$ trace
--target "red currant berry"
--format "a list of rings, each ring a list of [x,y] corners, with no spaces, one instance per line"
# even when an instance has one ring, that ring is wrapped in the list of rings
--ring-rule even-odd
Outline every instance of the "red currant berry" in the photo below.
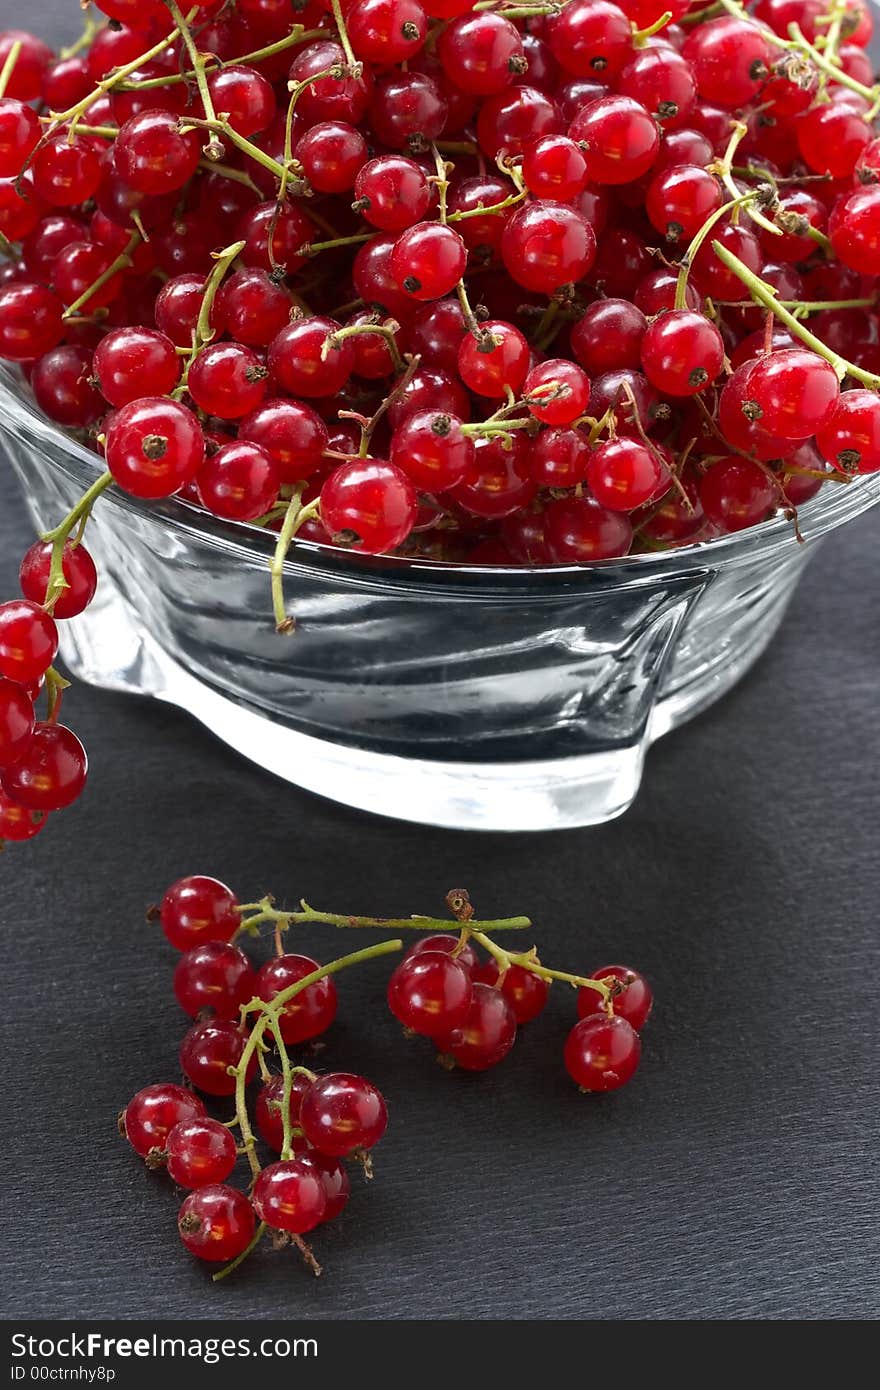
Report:
[[[459,1067],[468,1071],[484,1071],[499,1063],[508,1053],[515,1042],[517,1027],[514,1011],[507,997],[500,991],[487,984],[475,983],[472,988],[471,1004],[467,1017],[459,1027],[434,1039],[442,1052],[451,1056]]]
[[[816,173],[829,175],[836,179],[845,178],[852,174],[871,137],[871,128],[860,111],[856,111],[837,103],[832,102],[814,107],[799,118],[796,126],[799,150],[804,162]]]
[[[759,26],[744,18],[724,16],[702,24],[689,34],[681,56],[691,65],[701,98],[730,110],[745,106],[756,97],[769,74],[773,58],[773,49]]]
[[[157,109],[148,109],[129,119],[120,129],[114,145],[114,162],[117,172],[131,188],[142,194],[159,195],[182,188],[194,174],[200,157],[200,142],[198,132],[190,131],[184,134],[179,131],[177,117],[172,113]]]
[[[539,488],[554,488],[565,489],[577,486],[585,480],[590,456],[590,448],[587,437],[576,429],[562,428],[550,428],[542,431],[532,444],[529,466],[532,479]]]
[[[632,528],[626,516],[609,510],[591,497],[573,498],[556,499],[548,505],[545,514],[545,535],[550,556],[555,563],[588,563],[622,556],[628,553],[632,542]]]
[[[437,53],[446,75],[458,88],[478,96],[489,96],[500,92],[510,85],[514,77],[526,71],[526,66],[521,35],[513,23],[502,16],[489,12],[466,14],[452,20],[441,33],[437,48]]]
[[[41,813],[32,812],[12,801],[0,788],[0,844],[7,842],[21,843],[31,840],[41,832],[49,818]]]
[[[631,1079],[639,1063],[641,1048],[639,1035],[623,1017],[601,1015],[588,1015],[575,1025],[569,1034],[564,1047],[564,1061],[566,1070],[582,1091],[601,1093],[617,1089]]]
[[[269,372],[253,350],[240,343],[220,342],[209,344],[200,351],[191,364],[187,379],[187,388],[196,405],[210,415],[223,419],[238,419],[254,410],[264,398]]]
[[[342,1161],[320,1153],[310,1147],[306,1155],[309,1163],[319,1172],[324,1189],[326,1201],[322,1224],[334,1219],[339,1215],[347,1204],[350,1193],[350,1181],[344,1165]]]
[[[246,242],[240,258],[244,264],[271,272],[280,268],[290,274],[306,263],[307,257],[303,250],[313,238],[314,225],[298,205],[289,203],[281,205],[281,212],[277,201],[263,202],[245,211],[238,220],[237,235]]]
[[[498,212],[487,211],[482,215],[473,215],[479,210],[502,206],[515,192],[512,184],[499,176],[488,174],[462,179],[454,183],[449,193],[448,207],[456,226],[469,250],[477,252],[483,260],[491,258],[499,251],[505,227],[512,213],[510,207]],[[457,216],[466,213],[467,217]]]
[[[271,83],[256,69],[249,66],[230,64],[209,76],[208,86],[215,110],[225,114],[232,129],[242,136],[248,137],[265,130],[271,125],[276,109],[275,95]]]
[[[54,619],[69,619],[79,615],[87,608],[95,594],[98,579],[96,567],[89,553],[82,544],[76,545],[66,542],[62,558],[62,569],[66,587],[61,590],[53,609]],[[46,602],[53,547],[51,542],[36,541],[26,552],[19,571],[20,583],[24,597],[33,603],[41,605]]]
[[[318,1225],[324,1218],[327,1201],[324,1185],[320,1171],[305,1157],[271,1163],[260,1172],[254,1184],[253,1203],[258,1218],[269,1226],[295,1234],[303,1234]]]
[[[283,1102],[284,1084],[282,1076],[276,1076],[264,1084],[257,1096],[254,1111],[257,1128],[264,1141],[274,1150],[280,1153],[283,1146]],[[289,1105],[290,1122],[292,1127],[299,1127],[302,1098],[313,1082],[305,1073],[293,1071],[291,1078]]]
[[[336,1017],[338,998],[335,985],[331,977],[326,976],[301,990],[282,1006],[279,1019],[281,1033],[285,1044],[302,1043],[318,1036],[328,1029]],[[269,1003],[278,995],[321,968],[318,962],[306,956],[295,954],[286,954],[266,962],[257,973],[257,995]]]
[[[290,319],[292,305],[289,295],[263,269],[252,267],[237,271],[224,282],[215,301],[212,322],[236,341],[252,347],[265,348]]]
[[[685,125],[696,104],[697,88],[693,71],[688,61],[672,49],[660,46],[641,49],[636,52],[620,73],[616,86],[619,92],[637,101],[653,114],[665,131]]]
[[[25,686],[40,679],[51,665],[57,651],[58,635],[54,619],[36,602],[24,599],[8,601],[0,606],[0,675]]]
[[[367,161],[358,171],[354,183],[357,210],[371,225],[388,232],[399,232],[418,223],[424,216],[431,204],[432,194],[424,172],[416,162],[401,155],[389,154]]]
[[[511,324],[500,320],[490,320],[480,325],[479,333],[468,333],[462,341],[458,352],[458,366],[462,381],[471,391],[488,398],[505,398],[508,389],[518,393],[525,379],[529,365],[529,349],[527,341],[519,330]]]
[[[204,459],[205,447],[202,431],[194,415],[179,403],[166,398],[148,397],[130,402],[111,416],[107,425],[105,449],[107,465],[115,480],[127,492],[139,498],[153,499],[171,496],[195,477]]]
[[[438,299],[449,293],[461,279],[467,265],[467,251],[462,237],[451,227],[432,222],[422,222],[405,230],[397,239],[391,254],[390,268],[396,283],[408,297],[422,301]]]
[[[753,364],[748,379],[748,399],[743,410],[749,419],[758,423],[762,431],[779,438],[801,440],[811,437],[827,421],[841,393],[837,374],[829,362],[809,350],[798,347],[783,350],[758,359]]]
[[[648,172],[656,160],[660,144],[658,127],[650,113],[637,102],[626,96],[614,95],[591,102],[576,115],[568,133],[584,150],[589,181],[602,185],[617,185],[632,182]]]
[[[64,306],[57,296],[45,287],[28,281],[17,281],[0,288],[0,358],[15,361],[22,361],[39,357],[57,345],[63,334],[62,314]]]
[[[364,62],[387,66],[403,62],[414,56],[423,46],[427,33],[427,20],[425,12],[418,0],[356,0],[346,12],[346,24],[350,41],[356,56]]]
[[[182,955],[174,971],[173,986],[176,999],[186,1013],[195,1018],[205,1009],[212,1009],[220,1019],[237,1019],[241,1005],[256,996],[256,976],[246,955],[236,946],[224,941],[209,940],[192,947]]]
[[[463,433],[461,420],[450,414],[420,411],[406,417],[393,434],[390,455],[391,462],[405,472],[417,489],[430,493],[442,492],[459,482],[474,459],[474,445],[469,436]]]
[[[460,937],[452,934],[439,933],[421,937],[409,949],[406,954],[407,959],[425,952],[442,952],[448,954],[455,954],[455,960],[470,973],[476,968],[478,961],[475,951],[468,943],[459,952]]]
[[[169,1083],[156,1083],[141,1090],[130,1100],[121,1118],[121,1126],[125,1136],[136,1152],[143,1158],[152,1150],[164,1150],[169,1132],[174,1126],[190,1120],[203,1118],[206,1110],[201,1099],[181,1086]]]
[[[571,328],[571,349],[583,368],[592,375],[640,365],[641,344],[647,327],[645,315],[625,299],[601,299],[587,307],[583,316]]]
[[[584,371],[576,365],[562,358],[547,359],[530,370],[523,383],[522,393],[531,414],[542,423],[557,426],[570,424],[585,412],[590,398],[590,382]]]
[[[78,136],[71,140],[66,132],[51,137],[38,147],[31,164],[36,192],[47,203],[54,207],[78,206],[93,197],[101,184],[104,171],[104,147],[98,140],[85,136]]]
[[[688,244],[710,216],[722,206],[722,194],[718,180],[705,169],[689,165],[674,165],[656,172],[648,186],[645,201],[646,212],[654,228],[663,235],[670,244]]]
[[[601,506],[613,512],[630,512],[658,497],[669,485],[670,473],[658,446],[650,446],[637,439],[622,436],[600,444],[592,451],[587,469],[587,479],[594,498]]]
[[[283,484],[304,481],[321,467],[324,451],[328,445],[328,427],[310,406],[298,401],[274,399],[265,401],[241,422],[238,433],[239,440],[247,440],[263,449],[273,461]]]
[[[501,251],[505,266],[513,279],[527,289],[549,295],[583,278],[592,265],[596,254],[596,235],[584,216],[571,208],[557,203],[537,201],[519,207],[506,224],[501,243]]]
[[[376,84],[369,104],[369,120],[377,140],[390,149],[416,154],[424,151],[432,140],[439,138],[443,131],[448,113],[448,105],[439,86],[431,77],[415,71],[385,74]]]
[[[450,495],[456,503],[471,515],[496,520],[512,514],[530,502],[537,488],[530,471],[531,451],[528,442],[518,433],[514,436],[478,436],[475,440],[474,460]]]
[[[847,473],[868,473],[880,470],[880,399],[874,391],[855,389],[841,394],[833,410],[816,432],[816,443],[823,458],[836,468]]]
[[[614,995],[612,1002],[614,1015],[624,1019],[637,1033],[641,1031],[651,1012],[653,997],[650,988],[642,975],[626,966],[610,965],[593,972],[590,978],[607,981],[623,986],[621,992]],[[577,1007],[579,1017],[583,1018],[600,1014],[607,1018],[602,998],[598,991],[583,986],[578,992]]]
[[[298,100],[297,111],[307,126],[335,118],[357,126],[365,114],[374,87],[370,68],[366,66],[358,77],[316,76],[333,68],[348,74],[348,63],[342,47],[335,41],[328,39],[313,42],[300,49],[290,68],[289,76],[293,83],[307,83]]]
[[[325,121],[317,124],[305,131],[296,144],[295,154],[311,187],[319,193],[337,194],[346,192],[354,186],[357,175],[367,161],[368,145],[362,133],[352,125],[341,121]]]
[[[74,803],[85,787],[89,764],[85,749],[74,733],[62,724],[37,724],[22,759],[2,772],[0,779],[5,793],[26,810],[63,810]]]
[[[829,220],[829,232],[834,252],[845,265],[861,274],[874,276],[880,272],[880,185],[869,185],[839,199],[835,204]]]
[[[52,419],[71,428],[84,428],[91,424],[105,412],[106,404],[92,382],[92,354],[87,348],[69,344],[63,344],[42,355],[34,364],[30,382],[37,404]]]
[[[234,1094],[237,1080],[230,1070],[240,1066],[247,1036],[239,1024],[231,1020],[219,1018],[195,1023],[183,1038],[179,1055],[181,1069],[190,1082],[201,1091],[211,1096],[225,1096]],[[246,1078],[249,1082],[256,1072],[256,1056],[252,1053],[247,1066]]]
[[[543,1010],[547,1002],[550,984],[534,972],[515,964],[511,965],[506,972],[502,982],[498,985],[499,965],[493,957],[479,967],[476,973],[479,982],[499,989],[511,1006],[518,1026],[534,1020]]]
[[[6,86],[6,97],[29,101],[39,97],[44,73],[55,56],[50,48],[38,38],[25,31],[7,29],[0,36],[0,70],[4,66],[14,45],[20,43],[20,49]]]
[[[241,1191],[223,1184],[211,1184],[196,1189],[185,1198],[178,1215],[178,1230],[184,1246],[196,1257],[210,1263],[226,1263],[244,1253],[253,1238],[255,1226],[254,1210],[249,1200]]]
[[[366,458],[344,463],[332,473],[322,486],[320,509],[322,522],[334,541],[368,553],[385,553],[398,547],[410,533],[416,521],[417,509],[416,495],[408,476],[394,464],[378,459]]]
[[[12,766],[24,755],[34,732],[35,722],[33,703],[24,687],[0,676],[0,768]]]
[[[388,1002],[392,1013],[406,1028],[429,1037],[452,1030],[462,1025],[469,1012],[471,1001],[471,979],[468,971],[447,953],[425,951],[402,960],[391,976],[388,987]]]
[[[336,395],[349,379],[354,363],[354,353],[349,340],[333,338],[341,325],[329,318],[314,316],[296,320],[278,333],[269,346],[269,371],[290,395],[316,398]]]
[[[725,356],[723,339],[716,325],[698,313],[684,309],[663,312],[648,327],[641,344],[641,362],[649,382],[665,396],[686,397],[703,391],[715,381],[722,371]]]
[[[193,947],[209,941],[229,942],[240,926],[241,916],[238,910],[238,899],[228,887],[216,879],[205,876],[191,876],[180,879],[170,886],[162,899],[160,914],[162,928],[171,945],[181,951],[188,951]]]
[[[700,500],[707,520],[725,532],[734,532],[758,523],[771,515],[778,501],[778,494],[771,480],[758,463],[737,455],[730,455],[713,464],[702,478],[700,485]]]
[[[568,203],[582,192],[587,182],[587,161],[579,145],[565,135],[551,135],[535,141],[527,147],[523,159],[522,172],[525,183],[535,198]]]
[[[553,55],[564,70],[578,76],[592,76],[613,77],[625,63],[632,51],[632,25],[623,9],[605,0],[573,0],[557,15],[551,17],[547,25],[547,34]]]
[[[0,99],[0,177],[17,176],[25,162],[39,141],[41,132],[39,120],[35,112],[22,101],[6,95]]]
[[[112,406],[120,407],[144,396],[162,396],[168,394],[178,382],[179,364],[173,341],[163,333],[154,329],[131,326],[112,330],[98,344],[94,357],[94,373],[102,393]]]
[[[301,1109],[301,1126],[306,1138],[320,1153],[341,1158],[356,1149],[370,1149],[380,1140],[387,1126],[387,1111],[384,1099],[376,1087],[362,1077],[346,1073],[331,1073],[318,1078],[304,1096]]]
[[[185,1188],[196,1189],[211,1184],[224,1182],[234,1169],[237,1157],[235,1140],[229,1128],[215,1120],[205,1117],[180,1122],[170,1130],[165,1146],[167,1172],[174,1182]]]
[[[277,466],[267,452],[258,445],[246,440],[238,440],[228,444],[206,459],[197,476],[196,485],[202,505],[213,514],[224,519],[243,522],[252,521],[268,512],[278,497],[281,481]]]

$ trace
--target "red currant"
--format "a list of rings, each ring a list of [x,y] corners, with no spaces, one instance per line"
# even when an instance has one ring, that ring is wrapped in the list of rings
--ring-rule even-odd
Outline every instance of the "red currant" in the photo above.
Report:
[[[507,997],[499,990],[487,984],[475,983],[472,988],[471,1005],[466,1018],[458,1027],[434,1038],[441,1051],[451,1056],[459,1067],[468,1071],[484,1071],[499,1063],[510,1051],[516,1039],[517,1026],[514,1011]]]
[[[517,1026],[534,1020],[543,1011],[548,999],[550,983],[534,972],[514,963],[508,968],[502,981],[498,984],[499,964],[493,957],[479,967],[476,974],[478,982],[498,988],[508,1001],[513,1011]]]
[[[388,1002],[392,1013],[406,1028],[429,1037],[452,1030],[462,1025],[470,1010],[471,998],[471,979],[468,971],[447,953],[423,951],[415,955],[406,957],[397,967],[391,976],[388,987]]]
[[[255,1226],[254,1210],[248,1198],[239,1190],[223,1184],[210,1184],[196,1189],[185,1198],[178,1215],[178,1228],[181,1240],[190,1253],[205,1261],[213,1263],[225,1263],[234,1259],[245,1251],[253,1238]]]
[[[626,966],[611,965],[592,972],[591,979],[609,981],[622,987],[621,992],[614,995],[612,1001],[613,1015],[624,1019],[637,1033],[641,1031],[651,1012],[653,997],[650,988],[642,975]],[[583,986],[578,992],[577,1005],[579,1018],[584,1018],[599,1014],[607,1017],[602,998],[598,991]]]
[[[196,875],[182,878],[170,886],[163,897],[160,910],[161,925],[170,944],[180,951],[188,951],[193,947],[209,941],[229,942],[241,924],[237,898],[227,886],[214,878]]]
[[[327,1202],[325,1189],[320,1172],[305,1156],[270,1164],[259,1173],[253,1188],[253,1204],[258,1218],[272,1228],[296,1234],[303,1234],[318,1225],[324,1218]]]
[[[0,606],[0,676],[27,685],[42,678],[54,659],[58,645],[58,634],[54,620],[38,603],[27,599],[8,601]]]
[[[237,1157],[235,1140],[229,1127],[205,1116],[176,1123],[169,1132],[166,1142],[167,1172],[174,1182],[185,1188],[199,1189],[211,1184],[223,1183],[234,1169]]]
[[[415,524],[417,509],[416,495],[408,476],[394,464],[379,459],[365,458],[342,464],[322,485],[320,510],[322,522],[335,541],[369,553],[383,553],[393,550],[405,540]]]
[[[0,676],[0,768],[12,766],[23,756],[34,733],[35,721],[33,702],[24,687]]]
[[[87,608],[95,594],[98,577],[93,559],[83,545],[66,542],[62,557],[62,573],[67,586],[60,591],[52,613],[55,619],[67,619],[77,616]],[[34,604],[44,604],[46,600],[53,548],[52,543],[37,541],[27,551],[21,564],[19,577],[23,595]]]
[[[302,1043],[318,1036],[327,1030],[335,1019],[338,1003],[336,987],[331,977],[326,976],[301,990],[283,1005],[279,1017],[280,1032],[285,1043]],[[257,995],[269,1003],[283,992],[320,968],[318,962],[306,956],[295,954],[285,954],[264,964],[257,973]]]
[[[356,1149],[371,1149],[381,1138],[387,1126],[387,1112],[384,1100],[377,1088],[362,1077],[346,1073],[331,1073],[318,1078],[304,1096],[301,1109],[301,1126],[308,1141],[320,1152],[332,1157],[342,1157]]]
[[[193,1085],[206,1094],[214,1096],[227,1096],[235,1093],[236,1077],[230,1072],[241,1063],[247,1037],[240,1025],[231,1020],[218,1018],[195,1023],[183,1038],[180,1048],[180,1065],[184,1074]],[[256,1072],[256,1056],[252,1052],[247,1067],[246,1078],[249,1082]]]
[[[257,1128],[262,1138],[271,1148],[280,1153],[283,1146],[283,1100],[284,1084],[282,1076],[275,1076],[263,1085],[256,1098],[254,1111]],[[299,1127],[302,1098],[312,1083],[311,1078],[303,1073],[294,1071],[291,1077],[289,1104],[289,1114],[292,1127]]]
[[[602,1015],[589,1015],[576,1024],[569,1034],[564,1047],[564,1061],[566,1069],[581,1090],[589,1092],[606,1092],[617,1089],[631,1079],[639,1063],[641,1048],[639,1035],[623,1017]]]
[[[181,1086],[169,1083],[157,1083],[140,1090],[129,1102],[122,1116],[121,1125],[125,1136],[136,1152],[143,1158],[152,1150],[164,1150],[169,1132],[174,1126],[190,1120],[202,1118],[205,1114],[205,1107],[200,1098]]]
[[[239,424],[238,440],[246,440],[260,447],[272,459],[283,484],[303,481],[317,471],[322,465],[324,451],[328,445],[328,431],[326,425],[312,408],[303,402],[280,399],[265,400]]]
[[[192,1017],[197,1017],[204,1009],[212,1009],[219,1018],[237,1019],[241,1005],[257,995],[256,976],[246,955],[236,946],[224,941],[208,940],[192,947],[182,955],[174,971],[173,987],[178,1003]]]

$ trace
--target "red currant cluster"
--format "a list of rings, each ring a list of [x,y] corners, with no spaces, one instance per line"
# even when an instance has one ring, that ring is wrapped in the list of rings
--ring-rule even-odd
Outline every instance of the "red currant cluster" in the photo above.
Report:
[[[29,553],[22,580],[26,598],[0,609],[0,673],[15,683],[0,704],[3,835],[24,838],[79,791],[86,766],[79,745],[50,718],[32,732],[28,699],[53,658],[56,618],[80,613],[95,585],[81,532],[98,494],[112,482],[143,500],[179,495],[216,516],[278,532],[272,579],[277,626],[289,630],[282,587],[284,556],[297,533],[313,542],[485,565],[588,562],[710,539],[796,508],[823,485],[880,468],[880,334],[876,306],[880,256],[880,94],[864,51],[872,26],[865,0],[717,0],[556,0],[524,5],[448,0],[306,0],[292,9],[287,0],[198,0],[184,16],[175,0],[98,0],[109,25],[88,24],[82,39],[58,58],[33,36],[9,30],[0,45],[0,356],[21,364],[41,409],[103,453],[108,468],[65,520]]]
[[[336,1019],[337,995],[332,976],[339,970],[402,948],[402,939],[384,941],[321,966],[313,958],[283,951],[282,933],[298,923],[321,923],[347,928],[416,929],[424,933],[393,972],[387,989],[391,1011],[409,1032],[429,1036],[445,1066],[481,1072],[501,1061],[514,1044],[518,1025],[533,1021],[544,1007],[554,978],[577,987],[579,1020],[564,1046],[565,1067],[583,1091],[605,1092],[623,1085],[634,1073],[640,1057],[639,1032],[651,1011],[652,997],[645,979],[625,966],[609,966],[586,978],[544,968],[534,950],[511,954],[487,933],[530,926],[528,917],[476,921],[467,894],[455,889],[446,899],[461,929],[456,935],[432,930],[449,924],[433,918],[381,919],[319,912],[303,903],[297,913],[278,910],[270,897],[242,905],[229,888],[215,879],[194,875],[172,884],[156,912],[169,942],[182,953],[172,978],[175,997],[194,1023],[180,1044],[180,1067],[191,1089],[166,1082],[139,1090],[120,1117],[120,1130],[150,1168],[165,1168],[175,1183],[191,1190],[179,1210],[178,1227],[183,1244],[200,1259],[235,1267],[270,1229],[277,1245],[293,1240],[316,1273],[321,1269],[302,1235],[340,1214],[349,1199],[350,1185],[344,1159],[355,1157],[372,1177],[369,1152],[386,1131],[385,1099],[369,1081],[348,1072],[318,1075],[303,1065],[292,1066],[287,1047],[314,1042]],[[257,937],[265,924],[274,929],[275,955],[257,969],[233,939],[242,934]],[[216,1100],[234,1097],[235,1115],[228,1122],[210,1118],[197,1092]],[[247,1192],[228,1184],[240,1154],[248,1159],[251,1181]],[[260,1165],[253,1129],[279,1160]],[[260,1074],[251,1122],[247,1090]],[[281,1071],[273,1074],[267,1061],[274,1044]],[[474,942],[490,953],[488,961],[479,961]]]

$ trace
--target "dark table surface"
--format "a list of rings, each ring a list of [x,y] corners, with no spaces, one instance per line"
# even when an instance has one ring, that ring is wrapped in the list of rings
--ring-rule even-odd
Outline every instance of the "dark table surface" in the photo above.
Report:
[[[73,722],[93,755],[89,794],[33,845],[10,850],[0,861],[0,915],[6,931],[3,1261],[6,1317],[622,1318],[870,1318],[880,1314],[877,899],[877,692],[880,681],[876,516],[868,516],[820,549],[773,648],[729,698],[652,751],[640,799],[624,819],[602,828],[548,835],[464,835],[370,819],[284,785],[239,760],[187,717],[163,706],[83,688],[72,694]],[[333,910],[395,914],[440,911],[446,888],[466,884],[485,915],[529,912],[547,962],[578,971],[623,958],[648,974],[658,998],[637,1080],[613,1098],[582,1098],[563,1074],[559,1055],[574,1003],[562,986],[503,1066],[481,1077],[442,1073],[425,1043],[405,1041],[384,1005],[385,962],[339,978],[341,1010],[319,1065],[364,1071],[388,1094],[392,1118],[372,1185],[358,1184],[346,1214],[314,1241],[327,1271],[316,1281],[287,1253],[262,1252],[220,1287],[179,1247],[171,1185],[145,1171],[115,1132],[115,1113],[142,1084],[177,1077],[176,1048],[184,1023],[169,989],[174,954],[142,911],[179,874],[215,872],[250,898],[269,888],[289,903],[302,895]],[[29,528],[4,461],[0,485],[0,594],[11,594]],[[297,947],[325,958],[353,947],[326,928],[304,932]],[[27,16],[37,33],[65,38],[55,1],[36,0]]]

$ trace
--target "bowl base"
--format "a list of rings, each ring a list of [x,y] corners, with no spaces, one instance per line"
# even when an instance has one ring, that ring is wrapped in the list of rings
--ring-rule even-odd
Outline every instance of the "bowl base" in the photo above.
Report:
[[[257,765],[309,791],[372,814],[454,830],[527,831],[573,828],[604,823],[622,814],[633,801],[639,786],[645,754],[652,742],[717,701],[759,657],[774,636],[790,595],[781,592],[778,603],[723,662],[700,669],[694,677],[657,700],[644,738],[629,746],[548,760],[482,763],[429,760],[376,752],[307,735],[223,693],[182,667],[151,634],[144,632],[123,596],[111,584],[104,584],[86,614],[63,625],[62,654],[68,668],[78,679],[103,688],[148,695],[189,712],[227,745]]]

